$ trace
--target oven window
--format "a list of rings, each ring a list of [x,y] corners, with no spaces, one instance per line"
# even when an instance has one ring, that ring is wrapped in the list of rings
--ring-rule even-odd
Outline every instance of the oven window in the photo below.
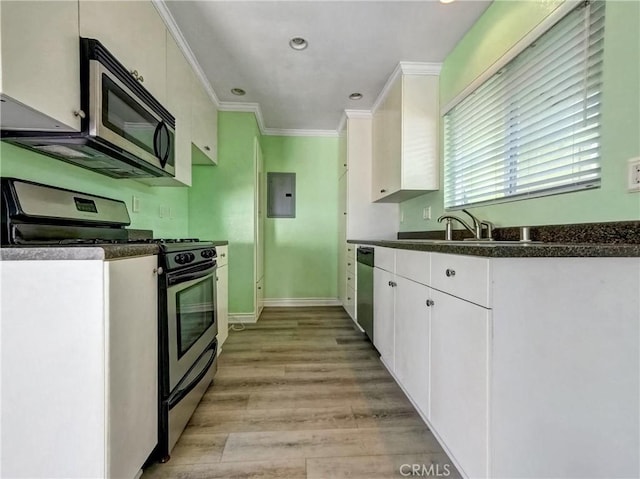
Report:
[[[214,277],[209,277],[194,285],[184,289],[176,293],[178,358],[182,357],[189,349],[204,333],[214,322],[215,311],[214,298]]]

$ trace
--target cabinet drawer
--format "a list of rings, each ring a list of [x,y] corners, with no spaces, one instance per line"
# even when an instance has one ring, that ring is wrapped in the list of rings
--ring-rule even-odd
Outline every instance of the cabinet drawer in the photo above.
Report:
[[[346,264],[346,269],[349,275],[355,277],[356,269],[356,267],[355,260],[351,259],[347,259]]]
[[[346,252],[346,256],[348,260],[350,259],[355,260],[356,255],[355,254],[356,248],[357,250],[357,245],[353,244],[347,244],[345,247]]]
[[[356,286],[356,275],[352,272],[347,272],[347,287],[350,288],[355,288]]]
[[[374,249],[374,261],[375,267],[394,273],[395,271],[395,258],[396,250],[390,248],[376,247]]]
[[[356,293],[354,288],[347,286],[347,294],[345,306],[344,305],[345,309],[351,318],[355,320],[356,318]]]
[[[490,272],[489,259],[466,256],[431,253],[431,287],[485,307],[491,307],[491,301],[489,287],[489,278]]]
[[[217,263],[218,267],[224,266],[228,264],[228,247],[226,246],[218,246],[217,248],[216,246],[217,258]]]
[[[428,285],[430,284],[430,253],[418,251],[404,250],[398,249],[396,252],[395,270],[396,274],[421,284]]]

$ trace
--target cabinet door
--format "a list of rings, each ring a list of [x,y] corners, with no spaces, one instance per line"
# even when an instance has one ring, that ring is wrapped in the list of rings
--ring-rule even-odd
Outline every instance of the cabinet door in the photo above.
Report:
[[[216,275],[217,275],[217,306],[218,332],[217,336],[218,342],[218,347],[221,348],[228,336],[228,266],[224,266],[218,267]],[[218,248],[218,254],[221,253],[222,248]]]
[[[116,478],[135,477],[157,443],[158,384],[157,380],[158,362],[157,291],[157,256],[146,256],[105,262],[105,273],[108,292],[108,337],[107,341],[108,369],[107,415],[108,433],[108,443],[107,476]]]
[[[344,307],[346,302],[347,287],[346,282],[347,263],[353,260],[347,260],[346,251],[346,243],[347,237],[346,229],[347,215],[346,206],[347,184],[347,175],[343,174],[339,179],[338,186],[338,245],[340,245],[338,253],[338,293],[339,299]]]
[[[488,439],[488,351],[490,335],[490,310],[435,290],[431,290],[430,294],[433,301],[431,321],[431,381],[430,420],[435,430],[441,437],[463,469],[466,477],[487,477]]]
[[[401,143],[402,139],[401,128],[402,82],[401,76],[393,85],[387,94],[387,96],[374,116],[373,121],[373,132],[374,138],[372,196],[373,201],[381,200],[401,189]]]
[[[429,298],[430,289],[424,285],[396,276],[395,326],[394,366],[396,377],[404,389],[422,412],[428,416],[429,408],[430,309],[426,302]]]
[[[217,164],[217,111],[201,83],[196,79],[194,84],[192,102],[192,143],[204,154],[194,157],[194,163],[208,165]]]
[[[2,47],[0,75],[1,79],[1,91],[5,101],[0,122],[2,129],[36,129],[62,131],[80,131],[80,118],[73,113],[80,109],[79,47],[78,30],[78,6],[76,2],[64,1],[2,1],[1,21]],[[31,109],[46,115],[46,118],[35,113]]]
[[[389,370],[394,371],[394,319],[395,297],[395,278],[393,274],[375,267],[374,270],[374,335],[373,342]]]
[[[190,186],[192,181],[191,174],[191,119],[192,114],[191,109],[192,88],[194,75],[189,64],[171,35],[167,33],[167,101],[166,106],[176,119],[175,156],[176,168],[175,179],[186,186]]]
[[[80,36],[97,39],[131,72],[136,71],[142,78],[141,83],[162,105],[166,101],[166,27],[151,1],[145,0],[112,1],[80,0]]]

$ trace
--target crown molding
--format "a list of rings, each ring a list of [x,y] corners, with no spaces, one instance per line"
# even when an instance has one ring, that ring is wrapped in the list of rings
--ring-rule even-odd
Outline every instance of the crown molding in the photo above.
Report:
[[[173,37],[186,59],[193,69],[208,95],[217,107],[219,107],[220,102],[217,96],[205,74],[191,49],[174,19],[164,0],[152,0],[152,3],[163,20],[170,33]]]
[[[339,135],[338,130],[320,130],[290,129],[286,129],[266,128],[263,132],[264,135],[269,136],[278,136],[301,137],[338,137]]]
[[[247,112],[254,113],[260,131],[263,135],[267,129],[264,124],[263,116],[261,110],[260,104],[255,102],[229,102],[225,101],[219,103],[219,111],[238,112]]]
[[[441,71],[442,65],[441,63],[417,62],[409,62],[403,61],[398,64],[403,74],[420,75],[439,75]]]
[[[349,119],[371,119],[373,115],[371,110],[358,110],[346,109],[345,112],[345,116]]]
[[[347,120],[346,109],[341,116],[341,118],[338,125],[337,130],[339,133],[340,135],[346,128],[346,124]]]
[[[371,109],[372,114],[376,112],[396,80],[401,74],[414,75],[439,75],[443,64],[439,63],[413,62],[405,62],[403,61],[398,63],[398,64],[384,86]]]

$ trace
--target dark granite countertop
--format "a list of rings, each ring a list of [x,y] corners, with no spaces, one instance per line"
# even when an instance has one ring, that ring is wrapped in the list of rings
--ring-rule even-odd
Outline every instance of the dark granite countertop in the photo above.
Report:
[[[640,244],[600,243],[552,243],[532,242],[528,243],[495,241],[491,242],[458,241],[448,242],[441,240],[404,239],[398,240],[368,240],[348,240],[348,243],[421,251],[451,254],[501,258],[530,257],[640,257]]]
[[[32,260],[109,260],[140,256],[155,255],[159,253],[159,247],[155,244],[104,244],[102,245],[93,245],[35,246],[18,245],[6,246],[0,248],[0,260],[9,261]],[[212,241],[214,246],[228,246],[228,240]]]
[[[0,260],[9,261],[34,260],[107,260],[139,256],[156,255],[159,251],[159,247],[154,244],[107,244],[91,246],[82,245],[48,246],[8,246],[0,248]]]

